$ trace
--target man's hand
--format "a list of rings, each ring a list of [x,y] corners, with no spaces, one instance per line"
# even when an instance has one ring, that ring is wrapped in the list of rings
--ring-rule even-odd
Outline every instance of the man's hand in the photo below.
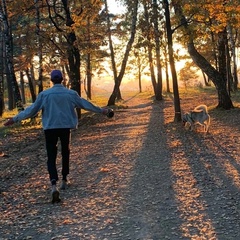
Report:
[[[7,119],[9,120],[7,121],[2,125],[6,126],[9,126],[14,124],[13,118],[9,118],[11,119]]]
[[[107,116],[108,118],[112,118],[114,116],[114,112],[113,109],[109,109],[105,108],[103,110],[103,114]]]

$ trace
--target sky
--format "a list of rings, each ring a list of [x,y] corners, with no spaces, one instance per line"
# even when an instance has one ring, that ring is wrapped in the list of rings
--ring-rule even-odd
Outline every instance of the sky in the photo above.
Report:
[[[114,0],[108,0],[108,4],[109,12],[114,13],[119,13],[123,8],[119,3],[118,1]]]

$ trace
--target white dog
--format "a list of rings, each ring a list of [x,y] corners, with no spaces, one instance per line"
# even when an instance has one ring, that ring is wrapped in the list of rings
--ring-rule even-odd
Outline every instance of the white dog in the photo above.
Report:
[[[203,125],[204,127],[204,132],[208,132],[210,124],[210,115],[208,114],[208,110],[206,105],[200,105],[198,106],[188,113],[184,114],[182,119],[184,127],[186,124],[186,123],[190,124],[190,129],[193,130],[195,125],[198,124]]]

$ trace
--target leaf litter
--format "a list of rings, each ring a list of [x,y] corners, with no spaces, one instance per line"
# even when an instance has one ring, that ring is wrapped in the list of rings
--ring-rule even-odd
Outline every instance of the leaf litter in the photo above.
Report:
[[[50,188],[46,166],[46,156],[42,129],[27,129],[2,136],[0,158],[0,206],[1,210],[0,229],[0,239],[18,239],[51,240],[78,239],[133,240],[137,239],[148,240],[169,239],[173,240],[186,239],[239,239],[240,216],[239,193],[240,160],[239,143],[240,110],[236,108],[228,111],[223,111],[213,108],[217,101],[216,94],[207,92],[193,97],[185,94],[181,101],[182,112],[188,112],[201,102],[209,106],[211,119],[210,134],[203,133],[201,126],[192,132],[182,127],[180,123],[173,122],[174,116],[174,106],[171,98],[165,96],[164,101],[156,102],[150,98],[140,94],[135,96],[126,102],[127,106],[124,110],[116,109],[115,117],[111,120],[99,115],[92,115],[82,120],[79,129],[72,131],[72,136],[70,168],[70,185],[68,189],[60,192],[62,200],[59,204],[50,204]],[[60,154],[58,154],[58,167],[60,171]]]

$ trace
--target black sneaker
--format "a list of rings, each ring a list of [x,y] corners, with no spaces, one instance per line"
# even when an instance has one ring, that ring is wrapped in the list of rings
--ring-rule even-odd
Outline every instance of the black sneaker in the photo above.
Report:
[[[60,188],[61,190],[65,190],[67,187],[67,181],[66,180],[62,180],[62,182]]]
[[[53,203],[58,203],[62,200],[59,198],[59,191],[58,190],[54,190],[54,192],[53,190],[51,194],[52,196],[52,203],[55,204]]]

